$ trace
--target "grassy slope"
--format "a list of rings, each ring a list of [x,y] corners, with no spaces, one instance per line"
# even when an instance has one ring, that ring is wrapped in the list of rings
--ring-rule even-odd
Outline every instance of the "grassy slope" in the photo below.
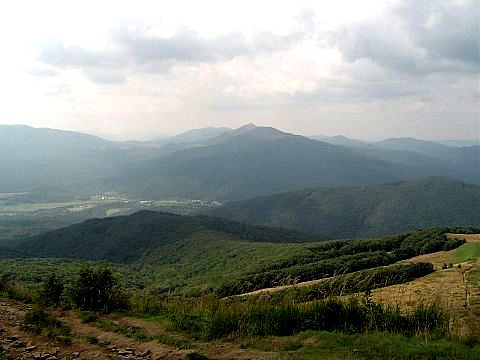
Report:
[[[461,263],[479,258],[480,258],[480,242],[478,243],[467,243],[463,245],[454,252],[449,260],[453,263]]]
[[[417,180],[382,185],[329,187],[302,190],[237,202],[233,202],[212,210],[212,214],[250,223],[284,227],[312,233],[320,233],[333,238],[376,236],[412,230],[430,226],[475,225],[480,224],[480,187],[444,177],[430,177]]]

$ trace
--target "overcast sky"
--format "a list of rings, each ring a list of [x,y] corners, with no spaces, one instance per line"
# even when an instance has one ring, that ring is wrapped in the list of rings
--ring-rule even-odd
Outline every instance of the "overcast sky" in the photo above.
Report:
[[[0,59],[0,124],[16,124],[84,131],[120,139],[153,137],[208,126],[237,127],[250,122],[301,134],[343,135],[365,139],[411,136],[428,139],[471,139],[479,137],[479,1],[447,0],[368,1],[364,0],[304,1],[259,0],[251,1],[118,1],[16,1],[3,2],[0,6],[0,43],[3,47]]]

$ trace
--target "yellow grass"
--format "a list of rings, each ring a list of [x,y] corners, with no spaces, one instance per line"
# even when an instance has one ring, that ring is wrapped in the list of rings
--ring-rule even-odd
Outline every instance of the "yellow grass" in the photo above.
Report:
[[[452,238],[463,239],[467,241],[465,242],[480,242],[480,234],[462,234],[446,233],[447,238]]]
[[[465,306],[466,299],[465,288],[463,277],[463,273],[467,268],[452,268],[444,270],[439,270],[426,276],[404,284],[400,284],[373,290],[372,295],[375,301],[397,305],[403,308],[412,308],[420,303],[425,303],[427,304],[436,303],[446,309],[457,311],[462,310]]]

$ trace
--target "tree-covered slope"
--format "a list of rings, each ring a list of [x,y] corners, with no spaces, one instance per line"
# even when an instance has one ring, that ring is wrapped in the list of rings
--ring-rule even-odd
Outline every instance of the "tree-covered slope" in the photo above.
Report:
[[[241,224],[230,220],[200,216],[184,216],[167,213],[148,211],[140,211],[131,215],[88,220],[83,222],[39,235],[26,238],[15,250],[22,251],[24,255],[38,257],[74,258],[90,260],[105,260],[121,262],[131,262],[148,256],[159,249],[172,245],[190,246],[188,243],[200,238],[206,239],[211,238],[221,241],[224,239],[251,242],[288,243],[310,242],[325,239],[318,236],[307,235],[291,230],[279,229]]]
[[[421,179],[381,185],[326,187],[284,193],[242,201],[229,203],[212,211],[215,216],[221,216],[249,223],[284,227],[312,233],[321,233],[333,238],[340,238],[374,236],[402,232],[430,226],[467,226],[480,224],[480,187],[444,177],[429,177]]]

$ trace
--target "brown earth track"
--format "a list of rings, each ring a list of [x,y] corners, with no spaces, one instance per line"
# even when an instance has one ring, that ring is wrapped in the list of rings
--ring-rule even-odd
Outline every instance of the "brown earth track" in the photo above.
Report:
[[[189,344],[191,348],[187,350],[178,349],[173,346],[165,345],[155,340],[144,342],[136,341],[120,334],[99,329],[92,324],[82,323],[76,311],[52,311],[53,316],[72,327],[72,343],[67,345],[43,335],[37,335],[20,330],[25,313],[32,309],[32,305],[27,305],[20,302],[6,299],[0,299],[0,356],[3,351],[13,359],[40,359],[44,360],[95,359],[186,359],[188,354],[194,351],[204,354],[212,359],[271,359],[275,354],[258,351],[240,349],[240,341],[228,341],[209,343],[190,341]],[[151,321],[127,317],[111,316],[105,316],[104,318],[120,325],[140,328],[153,337],[166,331],[161,325]],[[102,346],[88,344],[87,337],[95,337]],[[170,338],[178,335],[167,334]]]

